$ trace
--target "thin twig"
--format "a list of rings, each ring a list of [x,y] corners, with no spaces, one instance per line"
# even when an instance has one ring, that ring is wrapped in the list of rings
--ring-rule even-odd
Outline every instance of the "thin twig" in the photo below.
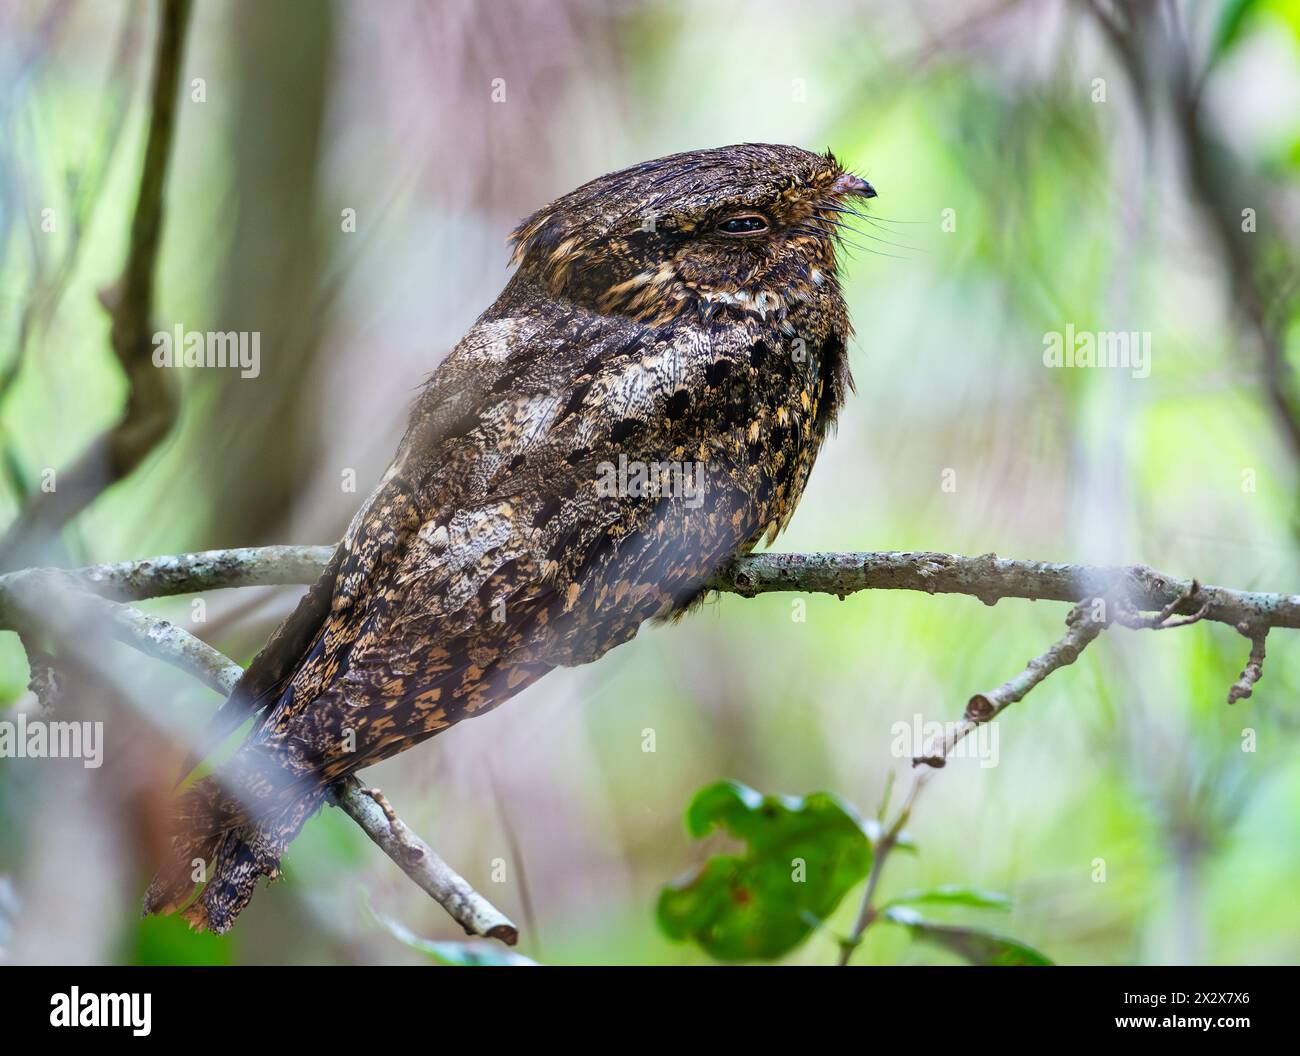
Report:
[[[191,0],[161,0],[161,17],[155,49],[149,125],[139,187],[131,224],[126,262],[116,287],[100,295],[112,318],[110,343],[128,383],[125,411],[113,427],[93,440],[75,463],[60,471],[56,490],[37,492],[7,531],[0,547],[0,567],[12,568],[25,562],[32,550],[54,536],[108,486],[130,474],[170,430],[177,416],[177,401],[170,375],[152,365],[152,348],[154,284],[163,223],[165,187],[174,138],[176,102]]]
[[[1254,628],[1243,624],[1238,630],[1252,641],[1252,645],[1246,665],[1238,679],[1229,690],[1228,703],[1235,704],[1238,700],[1251,697],[1254,686],[1262,676],[1268,628]]]
[[[488,779],[509,852],[519,879],[520,902],[524,920],[528,933],[532,957],[542,960],[539,929],[528,882],[524,857],[514,828],[512,824],[494,771],[489,762]]]
[[[44,612],[56,603],[75,607],[111,633],[115,639],[192,675],[205,685],[227,696],[242,674],[242,668],[216,649],[169,621],[108,600],[84,589],[75,578],[57,570],[37,569],[13,573],[0,577],[0,626],[27,634],[44,624]]]
[[[1030,661],[1022,671],[994,690],[974,695],[968,703],[963,718],[913,760],[913,766],[924,765],[928,767],[915,775],[907,798],[894,821],[874,845],[871,869],[853,931],[841,943],[838,965],[847,965],[853,953],[860,945],[867,929],[876,918],[875,894],[885,863],[896,846],[921,790],[935,771],[943,767],[956,745],[980,725],[990,721],[1012,704],[1020,700],[1054,671],[1074,663],[1080,653],[1108,626],[1092,599],[1076,605],[1067,617],[1067,633],[1043,653]]]
[[[861,944],[864,934],[875,918],[874,896],[886,861],[896,846],[910,815],[914,802],[930,773],[926,772],[915,777],[907,798],[894,821],[878,840],[873,848],[872,863],[860,909],[852,932],[840,945],[839,966],[847,965],[853,953]]]
[[[379,790],[363,788],[358,780],[350,777],[334,785],[328,794],[331,804],[344,810],[389,857],[419,886],[444,908],[469,934],[495,939],[512,946],[518,942],[518,930],[512,922],[477,892],[400,819]]]
[[[1171,620],[1177,610],[1186,603],[1193,602],[1200,598],[1200,584],[1194,579],[1184,593],[1167,604],[1156,614],[1140,614],[1122,599],[1118,605],[1114,620],[1131,629],[1141,629],[1162,630],[1188,626],[1203,619],[1208,611],[1209,601],[1205,600],[1194,614],[1181,620]]]
[[[973,695],[968,702],[962,721],[945,737],[940,755],[939,767],[955,746],[977,726],[990,721],[1012,704],[1020,700],[1052,673],[1075,662],[1080,654],[1107,626],[1105,620],[1093,614],[1093,603],[1090,599],[1075,606],[1067,617],[1067,633],[1042,654],[1031,660],[1022,671],[993,690]]]
[[[244,670],[218,650],[171,623],[87,592],[72,577],[56,571],[38,570],[0,577],[0,626],[19,631],[25,643],[45,633],[59,635],[66,610],[77,610],[81,619],[109,629],[113,637],[189,673],[216,691],[227,695],[240,678]],[[329,802],[343,809],[394,862],[456,920],[468,934],[497,939],[513,946],[519,933],[514,924],[458,874],[404,823],[378,790],[364,791],[356,780],[348,777],[330,789]],[[28,644],[34,682],[42,684],[46,653]],[[44,615],[52,609],[59,615],[49,618]]]

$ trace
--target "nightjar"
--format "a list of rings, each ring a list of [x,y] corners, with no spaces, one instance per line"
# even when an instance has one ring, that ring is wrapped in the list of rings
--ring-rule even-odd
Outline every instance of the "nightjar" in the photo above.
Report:
[[[418,397],[395,459],[348,529],[325,572],[263,649],[213,721],[208,745],[253,717],[252,731],[228,763],[178,797],[171,862],[154,879],[145,900],[146,912],[173,912],[191,899],[197,862],[206,864],[208,881],[185,914],[193,925],[224,933],[249,901],[259,877],[276,875],[282,853],[337,779],[408,748],[511,697],[557,666],[588,663],[633,637],[644,620],[681,614],[725,565],[786,525],[851,383],[845,350],[851,329],[836,272],[836,236],[872,186],[826,155],[782,145],[747,144],[682,153],[636,165],[585,184],[525,220],[512,235],[517,270],[500,296],[431,376]]]

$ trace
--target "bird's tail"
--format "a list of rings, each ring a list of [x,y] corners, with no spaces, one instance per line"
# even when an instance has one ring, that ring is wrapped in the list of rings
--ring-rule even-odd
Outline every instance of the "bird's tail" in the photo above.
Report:
[[[144,914],[172,914],[187,904],[200,882],[204,888],[182,914],[194,929],[225,933],[251,899],[260,877],[277,878],[281,854],[311,815],[323,804],[323,788],[297,786],[291,795],[282,794],[290,790],[280,786],[270,808],[256,809],[228,789],[237,786],[215,774],[196,782],[178,798],[172,812],[172,836],[169,857],[154,878],[144,898]]]

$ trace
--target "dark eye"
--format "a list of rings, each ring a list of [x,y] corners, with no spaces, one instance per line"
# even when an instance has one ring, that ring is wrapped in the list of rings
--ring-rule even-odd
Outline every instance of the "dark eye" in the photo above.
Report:
[[[715,228],[717,232],[725,235],[736,236],[744,236],[762,233],[768,229],[768,223],[763,216],[753,213],[748,213],[728,217],[720,221]]]

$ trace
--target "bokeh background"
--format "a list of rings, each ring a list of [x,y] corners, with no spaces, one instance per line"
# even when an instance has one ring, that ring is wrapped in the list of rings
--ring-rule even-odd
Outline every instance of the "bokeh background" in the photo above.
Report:
[[[177,422],[136,469],[39,545],[43,563],[72,565],[221,546],[334,541],[392,456],[415,389],[497,294],[508,276],[506,234],[521,217],[592,176],[673,151],[752,140],[829,147],[880,191],[843,261],[857,391],[778,550],[925,550],[1084,562],[1136,562],[1234,587],[1299,592],[1300,396],[1290,372],[1300,354],[1300,4],[1294,0],[881,2],[244,2],[199,0],[188,33],[154,309],[158,327],[261,331],[262,372],[180,371]],[[653,910],[658,888],[707,854],[682,831],[681,812],[696,787],[730,776],[766,792],[830,791],[874,815],[891,772],[905,782],[910,767],[890,752],[893,723],[957,718],[971,693],[998,685],[1060,634],[1065,605],[871,591],[844,599],[782,595],[719,598],[674,627],[652,627],[590,668],[558,671],[505,706],[369,772],[407,821],[524,929],[521,953],[553,963],[692,963],[705,956],[658,934]],[[1015,908],[992,922],[1066,964],[1300,961],[1300,636],[1278,631],[1254,698],[1225,705],[1249,644],[1226,627],[1206,625],[1164,634],[1114,630],[1005,715],[996,767],[957,760],[928,785],[910,823],[920,853],[892,858],[881,891],[960,882],[1008,892]],[[99,295],[121,272],[146,133],[156,7],[146,3],[1,1],[0,29],[0,524],[16,519],[49,467],[65,467],[121,415],[127,392]],[[365,902],[426,938],[459,938],[459,928],[336,810],[317,816],[287,854],[284,880],[259,893],[230,936],[194,936],[179,919],[139,920],[155,785],[171,738],[199,729],[218,696],[157,661],[105,645],[121,676],[104,709],[135,751],[100,771],[0,759],[0,944],[11,959],[74,963],[428,963],[377,923]],[[246,663],[302,590],[254,588],[208,594],[202,623],[189,597],[144,603]],[[1044,334],[1065,329],[1150,331],[1151,372],[1044,367]],[[877,926],[856,957],[860,963],[949,963],[949,955]],[[34,710],[23,650],[0,635],[0,708]],[[852,920],[857,894],[788,961],[826,964]]]

